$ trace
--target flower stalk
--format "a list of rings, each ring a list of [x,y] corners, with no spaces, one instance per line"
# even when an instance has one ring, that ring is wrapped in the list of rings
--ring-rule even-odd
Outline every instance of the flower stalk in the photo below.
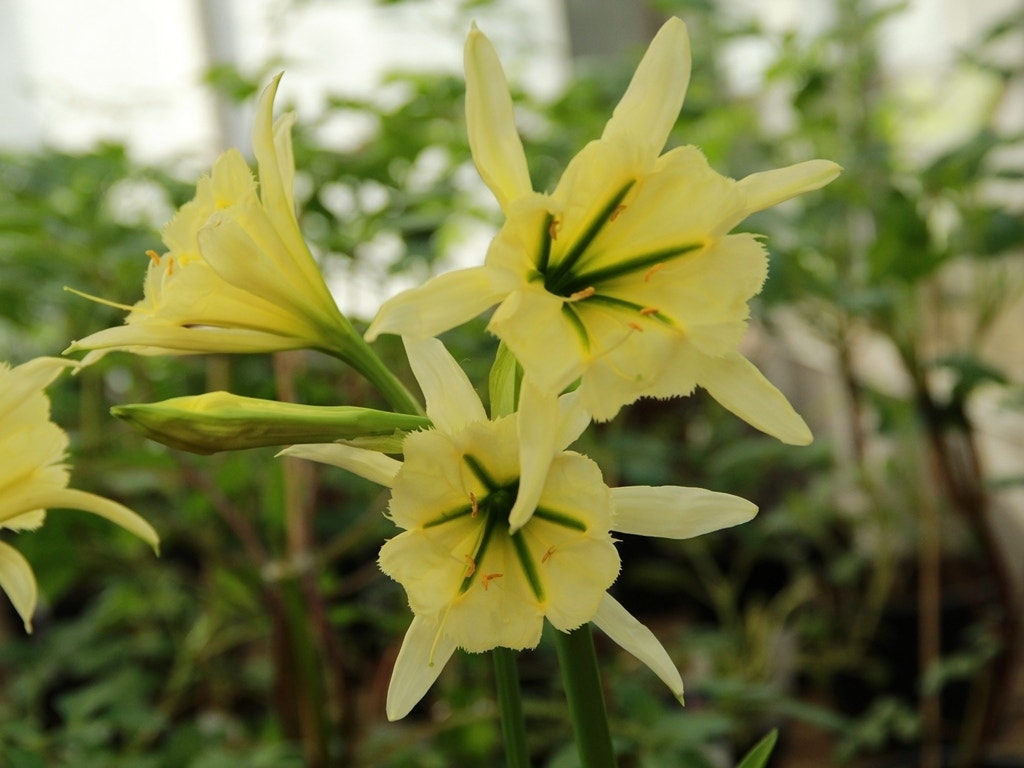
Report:
[[[569,632],[557,632],[555,643],[579,755],[583,768],[616,768],[617,764],[610,731],[591,629],[589,623]]]

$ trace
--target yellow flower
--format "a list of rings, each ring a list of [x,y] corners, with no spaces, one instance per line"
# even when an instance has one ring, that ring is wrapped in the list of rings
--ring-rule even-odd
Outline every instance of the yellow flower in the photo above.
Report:
[[[12,369],[5,363],[0,363],[0,527],[16,530],[37,529],[44,521],[46,509],[52,507],[78,509],[96,514],[118,524],[156,547],[158,540],[156,532],[146,521],[122,505],[90,493],[68,488],[68,468],[63,462],[68,442],[66,433],[49,419],[49,400],[43,391],[65,368],[75,365],[69,361],[52,358],[38,358]],[[0,589],[7,593],[29,632],[37,598],[37,586],[31,567],[21,554],[8,544],[0,542]]]
[[[749,316],[748,300],[759,291],[768,271],[765,251],[754,235],[727,233],[749,214],[829,183],[841,170],[831,161],[815,160],[733,181],[713,171],[697,147],[685,146],[660,154],[682,105],[691,67],[686,25],[673,18],[657,34],[599,140],[591,142],[572,160],[552,194],[533,192],[505,77],[492,45],[475,27],[466,44],[467,122],[472,153],[480,174],[497,198],[507,219],[487,252],[485,265],[445,274],[385,302],[367,334],[368,340],[383,332],[422,337],[438,334],[498,304],[489,326],[521,361],[526,376],[544,392],[558,394],[579,378],[583,407],[598,420],[611,419],[621,407],[643,396],[669,397],[689,394],[698,385],[747,422],[787,443],[810,443],[811,433],[780,392],[737,350]]]
[[[516,413],[490,421],[468,379],[438,340],[405,341],[411,367],[422,388],[433,429],[409,434],[403,444],[404,462],[357,447],[339,444],[294,446],[283,453],[336,465],[393,489],[388,515],[402,532],[382,546],[379,563],[383,571],[405,587],[414,617],[399,653],[388,694],[387,711],[389,719],[403,718],[431,686],[456,648],[478,653],[501,646],[519,650],[537,646],[545,618],[556,630],[568,632],[590,621],[651,668],[681,700],[683,688],[679,673],[654,635],[606,592],[618,575],[620,563],[612,531],[673,538],[690,537],[751,519],[756,506],[736,497],[693,488],[607,487],[596,464],[585,456],[565,449],[590,423],[575,394],[564,395],[556,404],[554,449],[522,467]],[[515,509],[531,497],[525,516]],[[540,483],[537,493],[523,490]]]
[[[253,144],[259,172],[259,186],[238,149],[227,150],[215,163],[211,174],[198,182],[195,198],[183,206],[161,234],[168,251],[161,256],[152,251],[144,285],[144,298],[131,307],[124,326],[103,330],[73,343],[67,351],[93,350],[84,360],[88,363],[114,348],[141,354],[245,353],[304,348],[320,349],[345,357],[357,335],[336,305],[301,234],[296,218],[293,191],[295,173],[291,139],[292,113],[273,121],[273,104],[280,75],[263,91],[258,104]]]

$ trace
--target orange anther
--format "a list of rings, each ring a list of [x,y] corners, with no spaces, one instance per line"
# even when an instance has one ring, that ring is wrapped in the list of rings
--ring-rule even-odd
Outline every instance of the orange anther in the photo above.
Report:
[[[481,577],[481,581],[483,586],[486,591],[490,582],[495,579],[503,577],[504,573],[492,573],[490,574],[486,574]]]
[[[471,517],[476,518],[479,513],[479,507],[478,502],[474,493],[471,491],[469,495],[471,503]]]
[[[154,250],[150,249],[145,252],[147,256],[151,259],[152,263],[158,265],[160,262],[160,257]]]
[[[632,329],[636,331],[641,332],[644,330],[638,323],[632,321],[626,324]]]
[[[554,553],[555,549],[555,545],[548,548],[548,549],[542,557],[540,562],[543,564],[547,562],[551,557]]]
[[[561,223],[557,218],[553,218],[549,225],[549,230],[548,230],[551,240],[557,240],[558,233],[561,225]]]
[[[464,557],[467,564],[468,569],[464,577],[465,578],[469,578],[475,573],[476,569],[476,565],[474,560],[471,555],[467,554]]]
[[[657,272],[662,269],[666,265],[663,263],[657,263],[647,270],[644,277],[645,282],[649,281],[652,276]]]
[[[173,258],[169,258],[167,264],[167,276],[173,275],[175,262],[174,262]]]
[[[621,213],[626,209],[627,205],[618,205],[611,213],[609,217],[609,222],[614,222]]]
[[[579,301],[591,297],[596,293],[596,289],[592,285],[585,288],[570,295],[567,299],[571,302]]]
[[[646,316],[656,314],[660,311],[655,307],[645,307],[640,310],[640,315]]]

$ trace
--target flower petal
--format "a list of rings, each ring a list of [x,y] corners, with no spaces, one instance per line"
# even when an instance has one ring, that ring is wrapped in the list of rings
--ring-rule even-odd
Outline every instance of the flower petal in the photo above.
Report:
[[[661,27],[638,66],[626,92],[615,109],[602,134],[602,139],[623,138],[634,143],[639,136],[644,138],[641,149],[645,162],[653,162],[664,146],[670,132],[677,119],[683,103],[690,75],[690,46],[685,24],[677,18],[671,18]]]
[[[409,362],[415,377],[425,397],[427,414],[436,429],[449,434],[453,434],[463,429],[470,423],[487,421],[487,416],[479,397],[465,373],[441,342],[435,338],[419,339],[403,338]]]
[[[435,336],[475,317],[503,299],[514,288],[514,280],[510,281],[510,275],[502,270],[483,266],[457,270],[434,277],[421,286],[404,291],[384,302],[364,337],[371,342],[382,333],[389,333],[422,338]]]
[[[289,456],[311,460],[339,467],[368,480],[390,488],[398,471],[402,467],[402,462],[374,451],[337,443],[329,444],[310,444],[294,445],[279,452],[276,456]]]
[[[669,688],[678,700],[683,704],[683,684],[680,674],[665,649],[650,630],[626,611],[624,607],[606,593],[592,622],[615,642],[649,667]]]
[[[751,213],[765,209],[801,194],[821,188],[837,178],[843,168],[831,161],[818,159],[799,163],[783,168],[752,174],[739,181],[737,185],[746,196],[744,217]]]
[[[433,684],[454,652],[457,645],[446,637],[436,622],[416,615],[405,636],[395,664],[388,691],[386,709],[388,720],[394,721],[405,717]]]
[[[38,494],[29,508],[67,508],[90,512],[113,522],[146,542],[156,550],[159,545],[159,537],[155,530],[144,518],[121,504],[94,494],[70,488],[61,488],[44,491]]]
[[[584,410],[579,392],[577,389],[558,398],[559,413],[558,418],[558,431],[556,436],[554,448],[556,452],[563,451],[580,437],[589,425],[591,420],[590,414]]]
[[[465,51],[467,129],[473,159],[482,178],[495,195],[503,211],[507,211],[513,201],[533,191],[523,147],[515,125],[513,106],[506,79],[496,52],[488,39],[474,24],[467,39]]]
[[[510,533],[517,531],[532,517],[543,490],[556,448],[560,426],[558,398],[542,391],[529,379],[524,377],[521,388],[518,419],[520,475],[517,497],[509,516]]]
[[[698,383],[706,389],[720,404],[751,425],[787,444],[796,445],[806,445],[812,442],[813,437],[805,422],[796,412],[782,393],[764,377],[756,367],[737,352],[723,357],[704,357],[700,366]]]
[[[612,530],[624,533],[675,539],[685,539],[746,522],[753,518],[758,510],[756,505],[740,497],[699,488],[666,486],[662,487],[632,486],[612,489],[615,512]]]
[[[6,543],[0,542],[0,590],[6,593],[23,621],[26,632],[32,633],[32,618],[37,602],[38,589],[34,575],[29,563],[18,551]]]

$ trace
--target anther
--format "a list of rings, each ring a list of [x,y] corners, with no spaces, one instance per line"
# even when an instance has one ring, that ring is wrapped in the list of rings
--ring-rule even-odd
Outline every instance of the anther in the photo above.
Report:
[[[621,213],[626,209],[627,205],[618,205],[611,213],[609,217],[609,222],[614,222]]]
[[[553,218],[549,225],[548,233],[552,241],[557,240],[558,233],[560,229],[561,223],[557,218]]]
[[[644,276],[644,281],[648,282],[654,274],[664,268],[665,264],[662,262],[654,265],[648,269]]]
[[[469,578],[475,573],[476,569],[476,565],[474,560],[472,556],[467,553],[464,557],[468,569],[464,577],[465,578]]]
[[[489,574],[484,574],[481,578],[481,583],[486,591],[490,582],[495,579],[503,577],[504,573],[493,573]]]
[[[547,562],[551,557],[554,553],[555,549],[555,545],[548,548],[548,549],[542,557],[540,562],[543,564]]]
[[[174,265],[175,263],[173,258],[169,258],[167,264],[167,276],[173,275],[174,269]]]
[[[627,324],[630,328],[636,331],[641,332],[644,330],[638,323],[630,321]]]
[[[591,297],[596,293],[596,289],[592,286],[589,286],[581,290],[573,293],[567,298],[571,302],[576,302]]]
[[[479,513],[479,507],[478,502],[474,493],[471,491],[469,495],[471,503],[471,517],[476,518]]]
[[[640,310],[640,315],[647,316],[656,314],[660,311],[655,307],[645,307]]]
[[[150,249],[145,252],[147,256],[151,259],[152,263],[159,266],[160,260],[160,256],[154,250]]]

